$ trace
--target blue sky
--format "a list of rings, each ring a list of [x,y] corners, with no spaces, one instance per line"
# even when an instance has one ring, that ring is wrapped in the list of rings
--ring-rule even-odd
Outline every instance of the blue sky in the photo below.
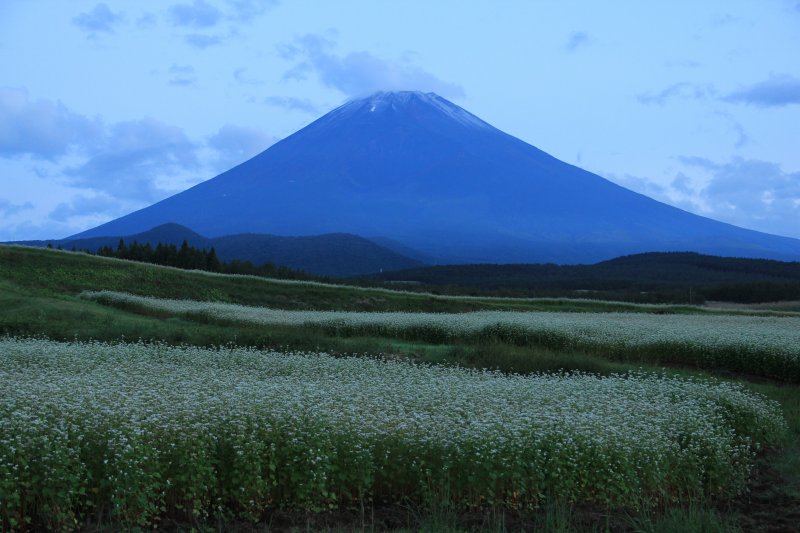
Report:
[[[687,210],[752,229],[800,238],[800,0],[672,2],[612,1],[386,1],[190,0],[162,1],[2,0],[0,14],[0,240],[65,237],[150,204],[214,176],[270,146],[346,100],[380,90],[408,89],[437,92],[497,127],[562,159],[637,191]]]

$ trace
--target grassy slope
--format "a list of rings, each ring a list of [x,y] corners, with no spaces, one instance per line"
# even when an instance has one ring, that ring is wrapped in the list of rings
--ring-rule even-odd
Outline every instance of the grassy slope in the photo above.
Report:
[[[79,299],[75,296],[82,290],[110,289],[158,297],[203,299],[295,309],[462,311],[485,309],[578,310],[583,311],[638,310],[635,306],[571,301],[512,301],[496,299],[455,299],[387,291],[274,282],[253,278],[217,276],[49,250],[0,246],[0,333],[23,335],[43,335],[64,339],[161,339],[169,342],[207,345],[231,342],[260,346],[289,346],[299,349],[324,349],[336,352],[383,352],[390,356],[430,362],[450,363],[524,373],[567,368],[602,373],[626,371],[634,366],[605,360],[594,355],[555,352],[533,347],[515,347],[498,344],[449,346],[374,338],[327,338],[318,333],[299,331],[204,323],[173,317],[132,313]],[[750,387],[779,401],[784,407],[791,431],[784,448],[761,463],[759,471],[767,472],[768,499],[779,503],[762,510],[761,520],[751,500],[745,499],[737,514],[749,530],[748,520],[773,521],[782,513],[790,518],[800,510],[800,387],[762,383]],[[642,308],[656,312],[696,312],[690,308]],[[701,372],[678,369],[670,372],[704,376]],[[636,363],[647,371],[657,369],[646,364]]]
[[[107,289],[160,297],[219,301],[288,309],[339,309],[343,310],[456,312],[484,309],[612,311],[660,309],[626,304],[606,304],[592,301],[476,299],[442,297],[376,289],[367,289],[269,280],[244,276],[223,276],[46,249],[15,246],[0,246],[0,333],[16,335],[44,335],[56,339],[95,339],[113,341],[121,338],[154,340],[203,345],[218,345],[232,342],[263,347],[291,346],[298,349],[323,349],[339,352],[380,352],[391,348],[385,339],[330,339],[317,332],[299,331],[295,328],[266,328],[256,326],[203,323],[156,313],[132,313],[77,298],[80,291]],[[694,308],[676,307],[675,312],[695,312]]]
[[[218,301],[285,309],[457,312],[491,309],[501,310],[582,311],[591,312],[616,311],[702,313],[707,312],[699,308],[686,306],[644,306],[624,303],[587,300],[482,298],[440,296],[382,289],[364,288],[238,276],[219,275],[92,256],[85,254],[18,246],[0,246],[0,280],[42,296],[66,295],[73,296],[85,290],[111,290],[156,297]]]

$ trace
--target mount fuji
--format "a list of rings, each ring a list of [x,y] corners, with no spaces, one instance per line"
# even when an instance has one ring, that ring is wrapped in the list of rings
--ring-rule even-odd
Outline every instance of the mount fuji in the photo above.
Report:
[[[653,251],[691,251],[715,255],[800,260],[800,241],[740,228],[683,211],[617,185],[601,177],[561,161],[487,123],[458,106],[432,93],[406,92],[383,92],[344,104],[251,159],[218,176],[157,203],[74,236],[70,239],[139,233],[164,223],[177,223],[209,237],[247,233],[304,236],[331,233],[349,233],[411,249],[439,263],[588,263],[628,254]]]

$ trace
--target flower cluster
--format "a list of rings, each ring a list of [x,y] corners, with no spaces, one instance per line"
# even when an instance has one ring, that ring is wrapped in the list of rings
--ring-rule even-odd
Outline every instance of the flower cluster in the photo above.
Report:
[[[130,526],[154,526],[162,516],[257,520],[270,508],[318,509],[404,501],[423,501],[432,494],[448,494],[462,506],[505,505],[515,507],[538,505],[550,498],[615,505],[658,503],[700,495],[729,496],[743,489],[756,447],[776,443],[786,428],[778,405],[737,385],[638,373],[605,377],[581,374],[522,376],[393,362],[367,357],[335,358],[322,354],[266,352],[242,348],[209,349],[138,344],[67,343],[9,338],[0,343],[0,529],[12,529],[30,521],[49,529],[70,529],[98,512]]]
[[[362,312],[281,310],[213,302],[159,299],[106,291],[83,293],[83,297],[107,303],[140,306],[188,316],[271,325],[317,327],[335,335],[373,335],[441,342],[467,337],[489,340],[501,340],[518,344],[536,344],[558,349],[575,348],[598,352],[617,358],[648,355],[669,361],[769,376],[791,381],[800,381],[800,316],[700,315],[638,313],[586,313],[483,311],[463,313]]]

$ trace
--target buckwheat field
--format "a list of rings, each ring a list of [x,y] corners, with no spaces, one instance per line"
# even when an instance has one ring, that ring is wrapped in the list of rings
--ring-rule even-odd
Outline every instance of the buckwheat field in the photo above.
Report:
[[[693,497],[730,496],[743,491],[756,451],[777,442],[787,429],[778,404],[732,383],[639,373],[600,377],[578,373],[522,376],[387,361],[366,357],[334,358],[322,353],[276,353],[243,348],[208,349],[145,344],[65,343],[7,338],[0,343],[0,512],[12,529],[34,520],[56,530],[74,528],[79,517],[104,509],[120,524],[152,527],[163,514],[257,520],[269,508],[316,510],[421,500],[433,493],[447,494],[474,508],[500,504],[514,508],[533,508],[555,499],[637,507]]]

